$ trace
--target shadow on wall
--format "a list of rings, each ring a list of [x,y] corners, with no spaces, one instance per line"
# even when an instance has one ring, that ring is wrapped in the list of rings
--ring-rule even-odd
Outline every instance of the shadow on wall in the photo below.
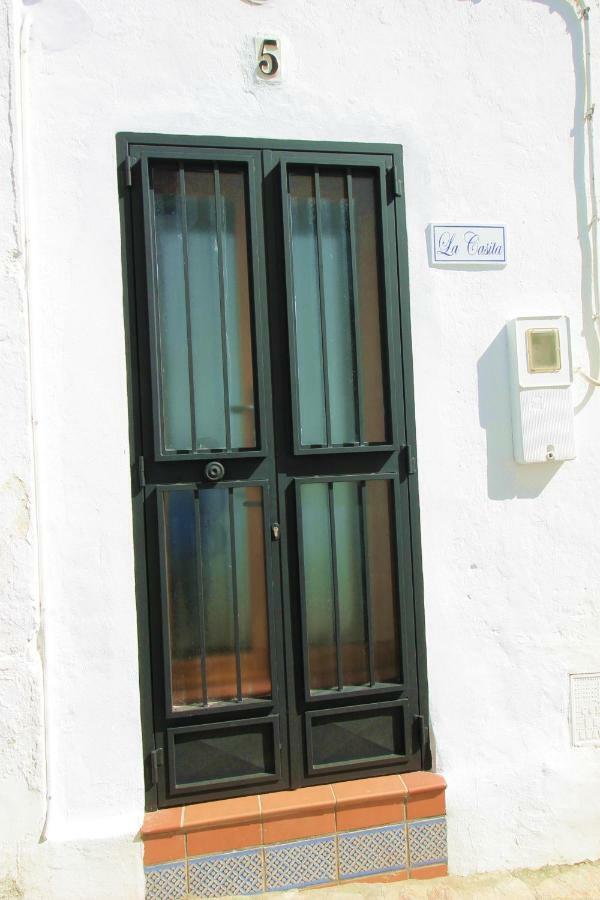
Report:
[[[559,470],[561,463],[549,463],[521,465],[514,461],[512,445],[512,429],[506,331],[504,327],[478,361],[479,416],[481,426],[486,429],[488,497],[493,500],[520,498],[528,499],[537,497]],[[571,0],[532,0],[547,8],[550,15],[558,15],[563,19],[571,44],[575,85],[575,97],[571,135],[574,144],[573,157],[573,177],[576,199],[577,230],[581,256],[581,306],[583,327],[582,332],[586,344],[591,374],[598,373],[600,365],[600,349],[593,318],[592,250],[589,230],[586,180],[584,43],[581,23]],[[590,385],[575,411],[579,412],[593,396],[594,388]]]
[[[506,327],[504,327],[478,361],[479,420],[481,425],[486,431],[488,497],[493,500],[503,500],[517,498],[531,499],[538,496],[558,471],[563,463],[555,462],[522,465],[515,462],[513,454],[511,409]]]

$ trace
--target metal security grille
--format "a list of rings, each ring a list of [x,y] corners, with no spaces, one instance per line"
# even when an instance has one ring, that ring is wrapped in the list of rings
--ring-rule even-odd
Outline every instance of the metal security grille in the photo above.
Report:
[[[154,232],[155,260],[155,315],[159,387],[159,416],[162,454],[191,453],[204,449],[223,454],[256,446],[252,336],[250,323],[251,289],[249,274],[245,170],[238,166],[158,161],[149,166],[150,224]]]
[[[294,388],[300,419],[300,444],[311,447],[353,447],[387,443],[388,415],[387,367],[382,330],[382,293],[379,273],[381,258],[378,248],[376,174],[369,171],[313,166],[289,167],[287,195],[293,305],[294,352],[296,368]]]
[[[122,204],[128,280],[132,454],[137,463],[133,485],[148,808],[374,774],[423,768],[428,762],[425,660],[422,615],[407,272],[400,150],[390,146],[322,145],[125,135],[118,139],[124,174]]]

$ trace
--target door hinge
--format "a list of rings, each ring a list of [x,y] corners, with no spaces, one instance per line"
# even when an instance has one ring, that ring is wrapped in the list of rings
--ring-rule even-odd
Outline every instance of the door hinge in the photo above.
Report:
[[[132,187],[132,168],[137,161],[137,158],[129,155],[127,155],[125,161],[125,182],[127,187]]]
[[[164,752],[163,748],[158,748],[150,752],[152,784],[157,785],[159,781],[159,767],[162,767],[164,763]]]
[[[425,750],[429,743],[429,729],[424,716],[422,715],[414,715],[414,724],[416,735],[416,740],[421,750]]]
[[[404,188],[403,179],[396,166],[394,165],[388,173],[389,185],[389,192],[392,198],[402,197],[404,193]]]
[[[417,470],[417,463],[416,456],[413,445],[406,445],[407,474],[415,474]]]
[[[144,457],[140,456],[138,459],[138,479],[140,488],[146,488],[145,467]]]

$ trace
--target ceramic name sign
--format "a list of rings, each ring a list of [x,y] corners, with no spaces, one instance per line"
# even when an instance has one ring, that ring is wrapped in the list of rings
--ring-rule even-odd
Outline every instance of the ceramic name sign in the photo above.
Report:
[[[462,266],[489,264],[506,265],[506,242],[505,227],[500,225],[470,225],[432,224],[430,228],[431,238],[431,258],[433,264],[458,265]]]

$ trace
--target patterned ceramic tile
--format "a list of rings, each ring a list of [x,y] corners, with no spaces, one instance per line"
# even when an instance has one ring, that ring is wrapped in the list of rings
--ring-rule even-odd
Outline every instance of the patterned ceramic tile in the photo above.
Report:
[[[261,848],[193,858],[188,860],[189,882],[190,894],[200,897],[217,897],[229,895],[245,895],[261,893],[263,889],[263,869]]]
[[[403,869],[407,864],[406,830],[404,824],[338,834],[339,879],[347,879]]]
[[[409,823],[408,828],[409,856],[411,868],[447,862],[447,844],[446,817],[440,817]]]
[[[315,839],[297,841],[289,843],[265,847],[265,866],[267,890],[272,891],[304,887],[312,885],[334,882],[337,878],[336,851],[334,836]]]
[[[179,900],[187,895],[186,862],[177,862],[145,868],[146,889],[145,894],[146,900]]]

